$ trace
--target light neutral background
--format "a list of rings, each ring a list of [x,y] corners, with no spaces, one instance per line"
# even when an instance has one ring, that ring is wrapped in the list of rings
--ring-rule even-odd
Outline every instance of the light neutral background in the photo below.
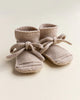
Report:
[[[80,0],[0,0],[0,100],[80,100]],[[11,46],[15,43],[14,32],[15,28],[22,26],[30,25],[34,26],[38,28],[41,23],[50,23],[57,24],[58,26],[58,34],[59,34],[63,33],[67,35],[67,40],[71,41],[73,45],[71,46],[61,43],[62,46],[67,49],[72,53],[73,53],[73,59],[72,63],[66,66],[61,67],[57,67],[54,65],[53,65],[48,61],[44,62],[43,68],[40,73],[34,74],[35,75],[19,74],[14,71],[14,61],[10,62],[7,62],[5,59],[6,55],[8,55],[10,46]]]

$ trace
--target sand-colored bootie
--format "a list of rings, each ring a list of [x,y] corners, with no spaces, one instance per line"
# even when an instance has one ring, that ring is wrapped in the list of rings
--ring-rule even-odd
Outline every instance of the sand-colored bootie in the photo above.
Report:
[[[16,36],[17,43],[12,46],[10,50],[11,55],[10,55],[6,57],[10,60],[16,58],[16,62],[15,67],[16,71],[23,73],[32,73],[40,71],[42,67],[42,62],[44,61],[44,57],[37,51],[37,49],[41,49],[42,47],[43,46],[39,44],[40,32],[39,30],[34,27],[28,26],[24,27],[21,27],[15,30],[15,38]]]
[[[44,49],[41,50],[41,53],[46,57],[53,63],[57,65],[65,65],[71,62],[72,60],[72,55],[65,49],[58,45],[57,44],[61,42],[65,42],[66,43],[71,44],[71,43],[65,40],[65,35],[63,35],[63,34],[57,37],[57,33],[56,35],[57,31],[57,26],[52,24],[43,24],[39,27],[40,31],[40,43],[43,44],[44,48]]]

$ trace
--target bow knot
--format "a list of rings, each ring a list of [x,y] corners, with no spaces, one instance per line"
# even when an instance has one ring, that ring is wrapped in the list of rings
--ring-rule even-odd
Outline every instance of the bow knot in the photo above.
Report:
[[[39,49],[43,49],[43,45],[42,45],[39,43],[32,43],[29,41],[25,42],[26,43],[23,42],[17,43],[12,46],[10,50],[10,54],[11,52],[12,54],[6,57],[9,59],[12,59],[20,55],[24,50],[28,50],[29,51],[39,58],[40,60],[44,61],[45,60],[43,56],[36,50]]]
[[[28,50],[33,49],[34,48],[31,42],[27,41],[25,44],[25,49]]]
[[[64,42],[70,45],[73,45],[71,43],[65,40],[66,36],[63,34],[60,35],[60,36],[52,38],[53,37],[47,37],[43,39],[40,40],[40,43],[43,44],[43,48],[44,47],[40,52],[42,55],[53,43],[54,45],[59,43]]]
[[[53,41],[54,44],[58,43],[57,42],[57,37],[54,37],[52,41]]]

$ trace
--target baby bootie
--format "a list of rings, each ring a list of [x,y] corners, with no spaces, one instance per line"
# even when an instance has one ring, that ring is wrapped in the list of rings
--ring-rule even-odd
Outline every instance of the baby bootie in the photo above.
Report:
[[[17,43],[12,46],[10,50],[11,55],[7,56],[7,59],[11,60],[12,59],[16,58],[15,70],[22,73],[32,73],[40,71],[42,67],[42,62],[44,61],[44,57],[37,51],[37,49],[41,49],[42,47],[42,46],[39,42],[40,35],[40,31],[34,27],[28,26],[24,27],[21,27],[15,30],[15,37],[17,41]]]
[[[57,37],[57,33],[56,35],[57,31],[57,26],[52,24],[43,24],[39,27],[40,31],[40,43],[43,44],[44,47],[45,48],[40,51],[41,53],[42,54],[47,58],[53,63],[57,65],[65,65],[71,62],[72,60],[72,54],[71,54],[65,49],[58,45],[57,44],[61,42],[63,42],[67,43],[71,45],[71,43],[65,40],[65,35],[61,34],[61,35]]]

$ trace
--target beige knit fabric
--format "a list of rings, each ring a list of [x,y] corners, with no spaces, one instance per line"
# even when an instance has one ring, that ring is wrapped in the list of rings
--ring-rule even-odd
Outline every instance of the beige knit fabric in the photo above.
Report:
[[[44,61],[44,57],[36,50],[38,49],[42,49],[43,47],[44,46],[40,45],[39,41],[40,35],[40,31],[34,27],[28,26],[24,27],[21,27],[15,30],[15,35],[17,42],[17,43],[12,46],[10,50],[11,54],[12,55],[7,56],[8,59],[12,59],[16,58],[16,62],[15,67],[16,71],[23,73],[32,73],[40,71],[42,67],[42,62]]]
[[[65,35],[63,35],[63,34],[57,37],[57,26],[52,24],[42,24],[39,29],[40,29],[40,43],[43,44],[44,48],[44,50],[43,48],[40,52],[46,57],[53,63],[57,65],[65,65],[71,62],[72,60],[72,55],[65,49],[58,45],[55,45],[61,42],[63,42],[67,43],[71,45],[71,43],[65,40]]]

